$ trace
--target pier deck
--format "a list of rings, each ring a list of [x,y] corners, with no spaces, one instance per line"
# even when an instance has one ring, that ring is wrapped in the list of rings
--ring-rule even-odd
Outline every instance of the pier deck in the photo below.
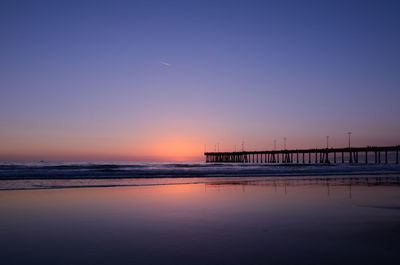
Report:
[[[281,163],[288,164],[295,163],[299,164],[324,163],[328,164],[335,163],[350,163],[379,164],[383,163],[385,164],[392,163],[399,164],[399,155],[400,145],[395,146],[389,146],[379,147],[375,146],[359,147],[335,148],[311,149],[274,150],[266,151],[251,151],[229,152],[205,152],[206,160],[207,163]]]

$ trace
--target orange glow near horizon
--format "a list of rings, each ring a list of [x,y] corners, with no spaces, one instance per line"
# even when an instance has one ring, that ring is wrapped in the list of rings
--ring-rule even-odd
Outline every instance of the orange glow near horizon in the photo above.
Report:
[[[137,127],[127,124],[112,128],[108,127],[103,130],[95,130],[73,126],[64,131],[41,130],[40,132],[29,130],[19,131],[15,134],[10,130],[0,138],[0,161],[38,161],[42,160],[51,161],[161,161],[204,161],[204,143],[209,151],[213,151],[219,142],[219,151],[233,151],[236,145],[237,150],[241,150],[241,133],[222,126],[216,129],[211,127],[202,127],[182,121],[173,123],[153,123],[143,127]],[[277,149],[282,148],[282,138],[276,137],[277,133],[269,133],[264,130],[255,130],[246,134],[245,143],[245,150],[269,150],[273,148],[273,139],[277,139]],[[297,148],[324,147],[326,143],[325,137],[318,137],[319,133],[306,133],[296,135],[279,133],[288,137],[287,148]],[[352,145],[357,146],[363,146],[371,144],[378,145],[394,145],[394,137],[383,138],[378,141],[373,137],[362,135],[352,139]],[[330,146],[335,147],[347,146],[347,135],[339,131],[331,134]],[[225,135],[224,139],[218,136]]]
[[[174,158],[178,161],[183,161],[190,157],[199,156],[197,155],[202,155],[202,150],[200,145],[188,140],[170,139],[166,139],[164,140],[156,141],[149,146],[149,151],[153,156],[168,157]]]
[[[30,161],[43,160],[56,161],[60,160],[75,161],[155,161],[203,161],[203,144],[183,136],[170,137],[166,136],[156,137],[159,135],[149,135],[135,141],[131,140],[127,134],[120,137],[114,137],[103,140],[94,138],[90,139],[84,138],[71,141],[62,141],[62,139],[48,139],[48,141],[32,141],[30,138],[22,141],[17,141],[11,138],[2,145],[2,150],[0,150],[0,160],[7,161],[11,161],[26,160]]]

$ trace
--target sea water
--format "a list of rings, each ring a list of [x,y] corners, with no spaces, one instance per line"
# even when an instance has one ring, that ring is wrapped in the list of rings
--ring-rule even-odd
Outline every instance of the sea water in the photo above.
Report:
[[[400,173],[400,165],[392,164],[385,165],[341,164],[332,165],[318,164],[262,164],[224,163],[218,164],[198,162],[184,162],[180,163],[174,162],[168,163],[148,162],[144,163],[132,162],[31,162],[27,163],[15,162],[0,162],[0,189],[17,189],[40,188],[104,186],[168,184],[208,182],[218,180],[236,178],[245,178],[264,177],[268,178],[280,176],[299,177],[350,175],[384,175]]]

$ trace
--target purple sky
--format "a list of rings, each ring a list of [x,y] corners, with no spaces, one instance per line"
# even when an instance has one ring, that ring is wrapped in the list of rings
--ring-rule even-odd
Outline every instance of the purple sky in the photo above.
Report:
[[[352,130],[352,145],[400,145],[400,1],[159,1],[0,1],[0,160],[170,160],[201,159],[205,143],[209,152],[220,142],[220,151],[239,149],[243,137],[246,149],[272,149],[274,139],[280,149],[286,136],[288,148],[323,147],[329,134],[331,146],[347,146],[347,132]]]

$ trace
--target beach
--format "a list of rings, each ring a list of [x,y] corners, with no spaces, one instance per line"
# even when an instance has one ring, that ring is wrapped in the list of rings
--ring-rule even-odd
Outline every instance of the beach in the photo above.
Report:
[[[162,178],[152,182],[126,186],[92,186],[45,187],[22,189],[4,189],[0,191],[0,211],[2,215],[0,222],[0,251],[3,264],[393,264],[399,259],[398,244],[400,237],[400,174],[375,175],[356,175],[319,176],[200,178],[194,180],[179,178],[180,184],[175,184],[169,179]]]

